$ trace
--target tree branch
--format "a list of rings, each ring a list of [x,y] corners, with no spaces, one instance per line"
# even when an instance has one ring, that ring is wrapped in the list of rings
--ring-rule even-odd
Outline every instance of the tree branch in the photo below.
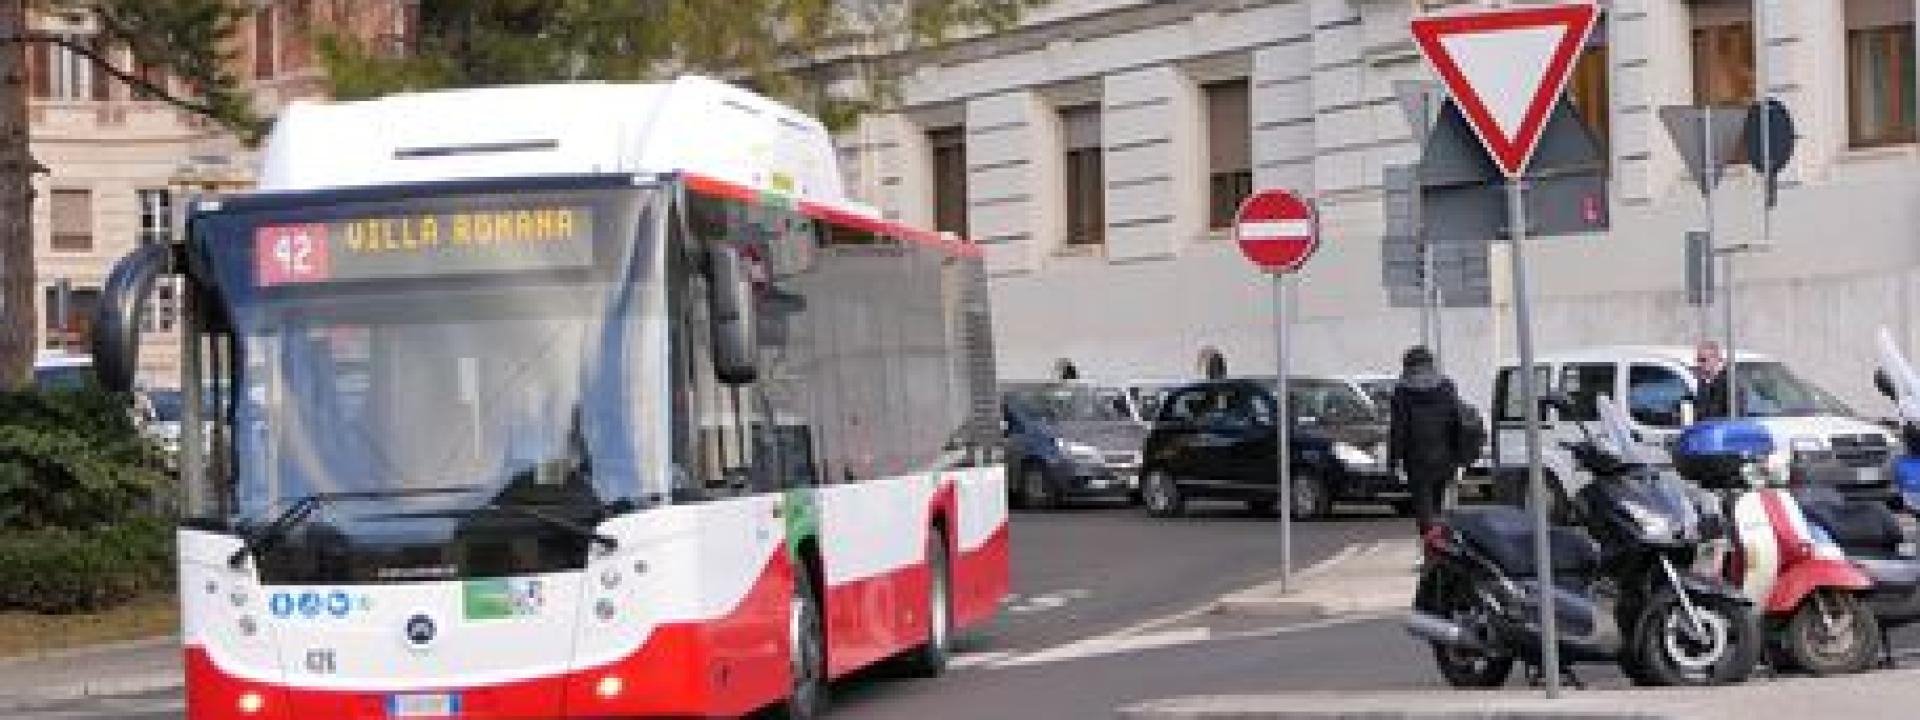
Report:
[[[236,129],[251,136],[260,133],[264,128],[265,122],[229,118],[210,105],[178,97],[165,88],[118,67],[86,44],[77,42],[65,36],[36,32],[29,32],[21,35],[0,36],[0,43],[45,43],[63,47],[84,58],[109,75],[145,93],[176,107],[205,117],[221,124],[237,125]]]

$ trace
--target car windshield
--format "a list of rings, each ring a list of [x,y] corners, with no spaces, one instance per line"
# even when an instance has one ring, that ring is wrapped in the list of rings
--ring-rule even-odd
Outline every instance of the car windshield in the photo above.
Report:
[[[1853,411],[1832,395],[1792,374],[1783,364],[1776,362],[1741,362],[1736,380],[1742,401],[1740,411],[1746,415],[1766,417],[1799,416],[1853,416]]]
[[[672,425],[650,419],[668,417],[665,288],[657,279],[665,257],[654,231],[652,190],[635,189],[486,195],[382,202],[373,207],[301,208],[263,219],[235,213],[203,220],[195,240],[209,260],[237,337],[232,388],[214,394],[216,416],[231,426],[233,475],[229,504],[235,525],[254,527],[304,497],[395,492],[450,486],[480,488],[465,494],[409,496],[406,501],[325,508],[313,529],[336,539],[284,543],[287,552],[325,552],[328,542],[415,558],[427,548],[456,548],[463,538],[524,534],[540,547],[513,557],[536,559],[470,567],[466,559],[448,560],[464,573],[541,571],[555,568],[552,542],[526,523],[483,510],[504,505],[536,504],[567,508],[581,522],[658,502],[669,493],[665,464]],[[310,217],[321,211],[435,222],[443,229],[438,245],[389,236],[374,245],[354,228],[370,221]],[[304,268],[281,267],[288,228],[296,228],[328,253]],[[490,243],[461,245],[461,231],[477,234],[486,221]]]
[[[1116,388],[1072,384],[1020,388],[1009,391],[1008,401],[1037,420],[1044,422],[1119,422],[1131,420],[1124,392]]]
[[[1351,385],[1343,381],[1296,378],[1289,383],[1290,406],[1293,416],[1304,422],[1330,422],[1334,423],[1374,421],[1380,419],[1369,400]]]
[[[1376,412],[1384,416],[1390,406],[1392,393],[1397,381],[1385,378],[1364,380],[1358,383],[1374,406]]]

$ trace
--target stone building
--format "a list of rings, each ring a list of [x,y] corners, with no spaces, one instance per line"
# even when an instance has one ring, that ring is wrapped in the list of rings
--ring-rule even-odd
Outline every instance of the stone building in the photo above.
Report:
[[[1304,372],[1387,370],[1418,335],[1418,311],[1391,307],[1382,284],[1382,167],[1417,158],[1412,130],[1392,91],[1395,80],[1431,79],[1406,30],[1412,14],[1487,3],[1401,0],[1058,0],[1010,31],[968,39],[910,79],[902,114],[869,118],[845,138],[852,187],[894,217],[969,235],[988,246],[1003,377],[1043,378],[1067,363],[1093,377],[1193,375],[1204,358],[1219,356],[1235,374],[1272,372],[1271,286],[1244,263],[1222,228],[1237,199],[1253,187],[1295,188],[1318,200],[1326,241],[1297,285],[1295,367]],[[1766,239],[1755,176],[1738,167],[1716,197],[1722,243],[1768,243],[1768,251],[1737,260],[1738,328],[1746,347],[1781,356],[1814,380],[1868,409],[1872,332],[1885,324],[1920,348],[1914,267],[1920,256],[1920,166],[1915,143],[1914,0],[1771,0],[1764,28],[1754,26],[1752,0],[1611,0],[1575,74],[1570,97],[1602,141],[1609,171],[1610,233],[1539,240],[1530,251],[1537,345],[1545,350],[1606,343],[1690,343],[1701,335],[1700,315],[1683,298],[1683,235],[1703,224],[1703,205],[1657,115],[1663,105],[1748,102],[1756,93],[1756,46],[1765,48],[1768,85],[1793,111],[1802,136]],[[1496,281],[1493,308],[1445,311],[1447,364],[1476,397],[1484,397],[1493,361],[1512,354],[1511,293]],[[1488,261],[1492,278],[1506,277],[1505,253],[1497,246]]]

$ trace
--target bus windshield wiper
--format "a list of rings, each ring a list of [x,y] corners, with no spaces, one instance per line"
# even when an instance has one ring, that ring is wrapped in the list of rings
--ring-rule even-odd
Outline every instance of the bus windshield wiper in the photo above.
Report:
[[[478,510],[506,514],[513,514],[533,519],[590,541],[609,552],[618,550],[619,544],[616,538],[599,532],[589,526],[524,505],[491,503],[482,507]]]
[[[486,489],[480,486],[446,486],[442,487],[402,488],[383,490],[318,493],[303,496],[294,501],[274,519],[243,536],[242,546],[229,557],[229,565],[236,570],[243,567],[248,556],[257,555],[279,543],[290,530],[304,522],[316,510],[323,505],[337,501],[375,500],[466,493]]]

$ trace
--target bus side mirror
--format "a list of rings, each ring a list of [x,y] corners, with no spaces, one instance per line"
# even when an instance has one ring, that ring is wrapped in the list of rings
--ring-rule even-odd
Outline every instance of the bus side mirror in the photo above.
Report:
[[[712,350],[715,374],[722,383],[733,385],[749,384],[757,380],[758,339],[753,282],[746,261],[738,247],[722,243],[709,251],[709,285]]]
[[[103,388],[113,392],[132,391],[138,367],[142,311],[153,291],[156,280],[166,269],[171,251],[169,246],[162,244],[147,244],[139,247],[116,264],[103,288],[92,337],[93,368]]]
[[[1883,369],[1876,369],[1873,379],[1876,390],[1885,397],[1891,400],[1897,400],[1898,393],[1889,374]]]

